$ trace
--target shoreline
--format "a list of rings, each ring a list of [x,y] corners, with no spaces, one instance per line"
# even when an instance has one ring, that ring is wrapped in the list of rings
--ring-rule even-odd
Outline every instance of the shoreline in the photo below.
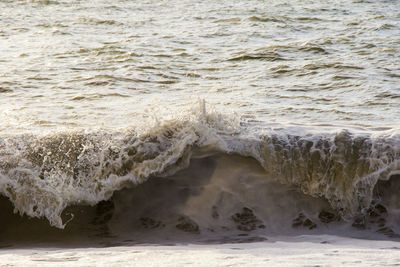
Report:
[[[68,266],[72,264],[76,266],[162,266],[180,266],[189,264],[193,266],[241,266],[245,265],[258,266],[274,265],[285,266],[308,266],[312,265],[333,266],[343,265],[350,266],[363,266],[370,265],[379,266],[400,264],[400,243],[395,241],[377,240],[367,240],[326,235],[312,236],[304,235],[295,237],[261,242],[249,243],[203,244],[179,244],[170,246],[162,245],[140,245],[97,248],[93,247],[79,248],[31,248],[15,249],[9,248],[0,250],[0,266]]]

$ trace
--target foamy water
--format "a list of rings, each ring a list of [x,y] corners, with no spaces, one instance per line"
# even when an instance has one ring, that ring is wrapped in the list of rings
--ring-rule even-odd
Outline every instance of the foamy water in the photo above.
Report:
[[[398,208],[400,164],[400,91],[399,87],[400,7],[397,2],[339,1],[328,3],[321,1],[237,1],[233,3],[181,1],[88,1],[76,3],[57,1],[2,1],[0,5],[0,191],[4,218],[1,222],[2,245],[50,243],[120,244],[184,242],[205,243],[250,242],[266,240],[273,236],[308,234],[329,234],[354,237],[398,240],[400,232]]]

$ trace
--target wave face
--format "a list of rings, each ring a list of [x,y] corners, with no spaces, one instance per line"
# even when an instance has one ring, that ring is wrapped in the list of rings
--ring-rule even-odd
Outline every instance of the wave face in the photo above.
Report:
[[[67,207],[87,205],[91,206],[111,200],[114,211],[107,223],[113,222],[116,229],[127,229],[135,223],[151,229],[172,225],[184,232],[221,231],[225,229],[268,231],[286,231],[281,222],[293,227],[292,220],[298,220],[298,224],[312,226],[322,211],[326,221],[361,221],[380,203],[388,188],[377,194],[376,183],[386,181],[400,173],[400,136],[393,132],[383,132],[379,134],[352,132],[348,130],[320,132],[310,129],[271,128],[256,122],[239,122],[221,114],[213,113],[207,114],[203,108],[196,116],[161,122],[153,127],[141,131],[132,129],[115,132],[84,132],[62,133],[44,136],[25,135],[4,137],[0,139],[0,193],[11,201],[15,213],[48,220],[52,226],[62,229],[78,220],[63,212]]]

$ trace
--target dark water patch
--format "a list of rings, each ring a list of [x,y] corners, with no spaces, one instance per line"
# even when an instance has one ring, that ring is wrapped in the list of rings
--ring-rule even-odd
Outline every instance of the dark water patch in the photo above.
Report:
[[[336,69],[348,69],[361,70],[366,69],[362,66],[348,65],[338,64],[334,64],[333,68],[334,67]]]
[[[39,7],[51,5],[59,5],[61,4],[60,1],[52,0],[36,0],[38,1],[34,1],[30,2],[30,6],[31,5],[34,7]]]
[[[188,57],[193,56],[189,54],[184,52],[182,52],[177,54],[176,55],[176,56],[183,57]]]
[[[386,101],[382,101],[382,100],[378,102],[377,100],[373,100],[369,101],[365,101],[364,104],[364,105],[369,106],[382,106],[384,107],[388,105],[388,102]]]
[[[317,227],[317,226],[313,221],[308,218],[302,213],[301,213],[293,220],[292,225],[292,227],[296,228],[303,227],[307,228],[310,230],[311,230]]]
[[[212,23],[237,23],[241,21],[242,19],[238,17],[232,17],[234,18],[229,18],[216,20]]]
[[[200,233],[199,228],[199,227],[195,221],[186,216],[180,216],[178,219],[178,224],[176,224],[176,228],[182,231],[190,233],[198,234]]]
[[[161,78],[172,80],[178,80],[179,78],[175,76],[170,75],[163,73],[157,73],[156,76],[163,77]]]
[[[322,223],[329,223],[340,220],[340,216],[339,216],[336,214],[335,213],[323,210],[319,213],[318,217]]]
[[[400,78],[400,74],[394,73],[385,73],[386,76],[393,78]]]
[[[296,74],[297,77],[310,76],[316,75],[319,73],[316,71],[301,71],[301,72]]]
[[[317,54],[321,54],[325,55],[330,53],[325,48],[320,45],[313,43],[290,43],[292,44],[282,45],[273,45],[256,49],[257,54],[258,53],[280,53],[290,58],[293,58],[295,53],[305,52],[308,53]]]
[[[71,217],[72,212],[74,218],[68,226],[63,230],[55,228],[50,226],[47,220],[22,216],[13,212],[14,208],[7,198],[0,196],[0,204],[2,215],[2,219],[0,222],[0,245],[5,247],[46,246],[50,246],[54,245],[66,247],[71,246],[86,246],[90,244],[96,243],[96,236],[103,232],[102,225],[92,223],[100,213],[97,207],[90,207],[86,206],[76,207],[70,207],[65,210],[62,216],[68,221]]]
[[[231,216],[232,219],[235,223],[238,230],[245,231],[252,231],[257,229],[258,228],[265,228],[265,224],[264,226],[261,221],[255,216],[252,210],[246,207],[244,207],[241,212],[235,214]]]
[[[294,18],[295,20],[302,21],[319,21],[323,20],[321,18],[313,17],[298,17]]]
[[[140,220],[144,228],[148,229],[163,228],[165,227],[165,224],[161,221],[154,220],[153,218],[147,217],[141,217]],[[177,228],[179,228],[178,226],[177,224]],[[179,224],[180,226],[182,225],[180,224]],[[197,228],[198,230],[198,227]]]
[[[88,82],[84,84],[87,86],[105,86],[111,83],[107,81],[91,81],[93,82]]]
[[[167,85],[170,84],[174,84],[180,82],[177,80],[163,80],[159,81],[154,81],[155,83]]]
[[[48,22],[46,23],[41,23],[34,26],[46,28],[50,28],[57,27],[60,28],[68,28],[69,26],[60,22],[56,22],[52,23]]]
[[[323,48],[319,46],[312,45],[310,46],[304,46],[298,47],[299,52],[300,51],[309,52],[320,54],[328,54],[328,52]]]
[[[136,68],[140,69],[149,70],[154,70],[158,69],[154,66],[137,66]]]
[[[72,101],[92,101],[96,100],[111,97],[124,98],[128,98],[131,96],[127,95],[118,93],[111,93],[107,94],[92,94],[84,96],[76,96],[70,99]]]
[[[269,53],[263,53],[247,54],[234,57],[231,58],[226,61],[242,61],[253,60],[272,61],[278,61],[285,60],[277,53],[271,52]]]
[[[106,55],[110,55],[119,56],[123,55],[127,57],[140,57],[141,55],[130,51],[125,49],[125,47],[121,46],[119,45],[121,44],[103,44],[102,46],[94,48],[81,48],[73,52],[68,52],[68,54],[73,53],[77,54],[90,56],[93,55],[97,56]]]
[[[14,91],[10,89],[9,88],[1,87],[0,87],[0,93],[9,93]]]
[[[120,76],[99,74],[92,77],[84,78],[79,79],[78,81],[85,81],[84,85],[89,86],[105,86],[116,83],[121,82],[126,83],[147,82],[146,80],[143,80],[135,78],[124,77]]]
[[[269,16],[252,16],[247,19],[251,21],[262,22],[272,22],[285,23],[285,19],[284,18]]]
[[[85,24],[100,25],[118,26],[124,25],[123,24],[115,20],[109,19],[111,20],[106,20],[95,18],[84,18],[80,20]]]
[[[333,75],[332,78],[334,80],[343,80],[356,79],[356,77],[347,75]]]
[[[33,77],[29,77],[26,79],[31,80],[45,81],[49,81],[53,79],[46,77],[42,77],[38,75]]]
[[[156,54],[152,55],[152,56],[160,58],[171,58],[175,56],[171,54]]]
[[[381,93],[376,95],[375,97],[379,99],[395,99],[400,98],[400,92],[399,94],[387,92],[383,93]]]
[[[87,98],[83,96],[76,96],[72,98],[69,100],[74,101],[79,101],[84,100]]]
[[[340,63],[312,63],[310,64],[304,65],[303,68],[310,70],[329,69],[335,69],[352,70],[350,69],[357,70],[361,70],[365,68],[361,66],[349,65],[344,65]]]
[[[276,66],[269,69],[271,71],[278,74],[284,74],[293,72],[294,70],[289,67],[290,66],[284,65],[278,65],[280,66]]]
[[[200,78],[203,76],[197,73],[191,73],[187,72],[189,73],[184,73],[183,77],[184,75],[184,77],[193,78]]]

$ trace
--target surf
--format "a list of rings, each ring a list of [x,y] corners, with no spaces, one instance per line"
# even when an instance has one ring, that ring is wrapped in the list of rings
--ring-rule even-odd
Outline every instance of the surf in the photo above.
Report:
[[[200,101],[199,107],[184,116],[166,120],[158,119],[147,128],[129,128],[117,131],[90,131],[62,132],[45,135],[14,135],[0,137],[0,193],[11,203],[14,213],[33,218],[46,219],[51,226],[61,229],[80,221],[72,211],[65,212],[72,207],[99,207],[100,203],[109,203],[121,210],[112,212],[106,228],[123,236],[119,229],[157,228],[162,225],[178,231],[200,233],[217,232],[219,236],[227,229],[241,232],[240,228],[258,232],[257,237],[270,233],[283,234],[302,229],[312,230],[328,221],[341,222],[366,228],[371,212],[395,222],[397,217],[391,203],[381,204],[383,200],[398,196],[388,188],[377,194],[377,184],[394,183],[400,173],[400,135],[394,130],[373,132],[331,128],[296,126],[279,127],[248,120],[206,109],[205,102]],[[396,223],[389,223],[388,227],[386,222],[380,228],[387,227],[395,235]],[[145,206],[153,202],[153,211]],[[156,217],[142,215],[155,213]],[[160,209],[154,203],[162,203]],[[127,205],[130,209],[122,211]],[[171,211],[163,215],[164,210]],[[117,223],[112,227],[112,220]]]

